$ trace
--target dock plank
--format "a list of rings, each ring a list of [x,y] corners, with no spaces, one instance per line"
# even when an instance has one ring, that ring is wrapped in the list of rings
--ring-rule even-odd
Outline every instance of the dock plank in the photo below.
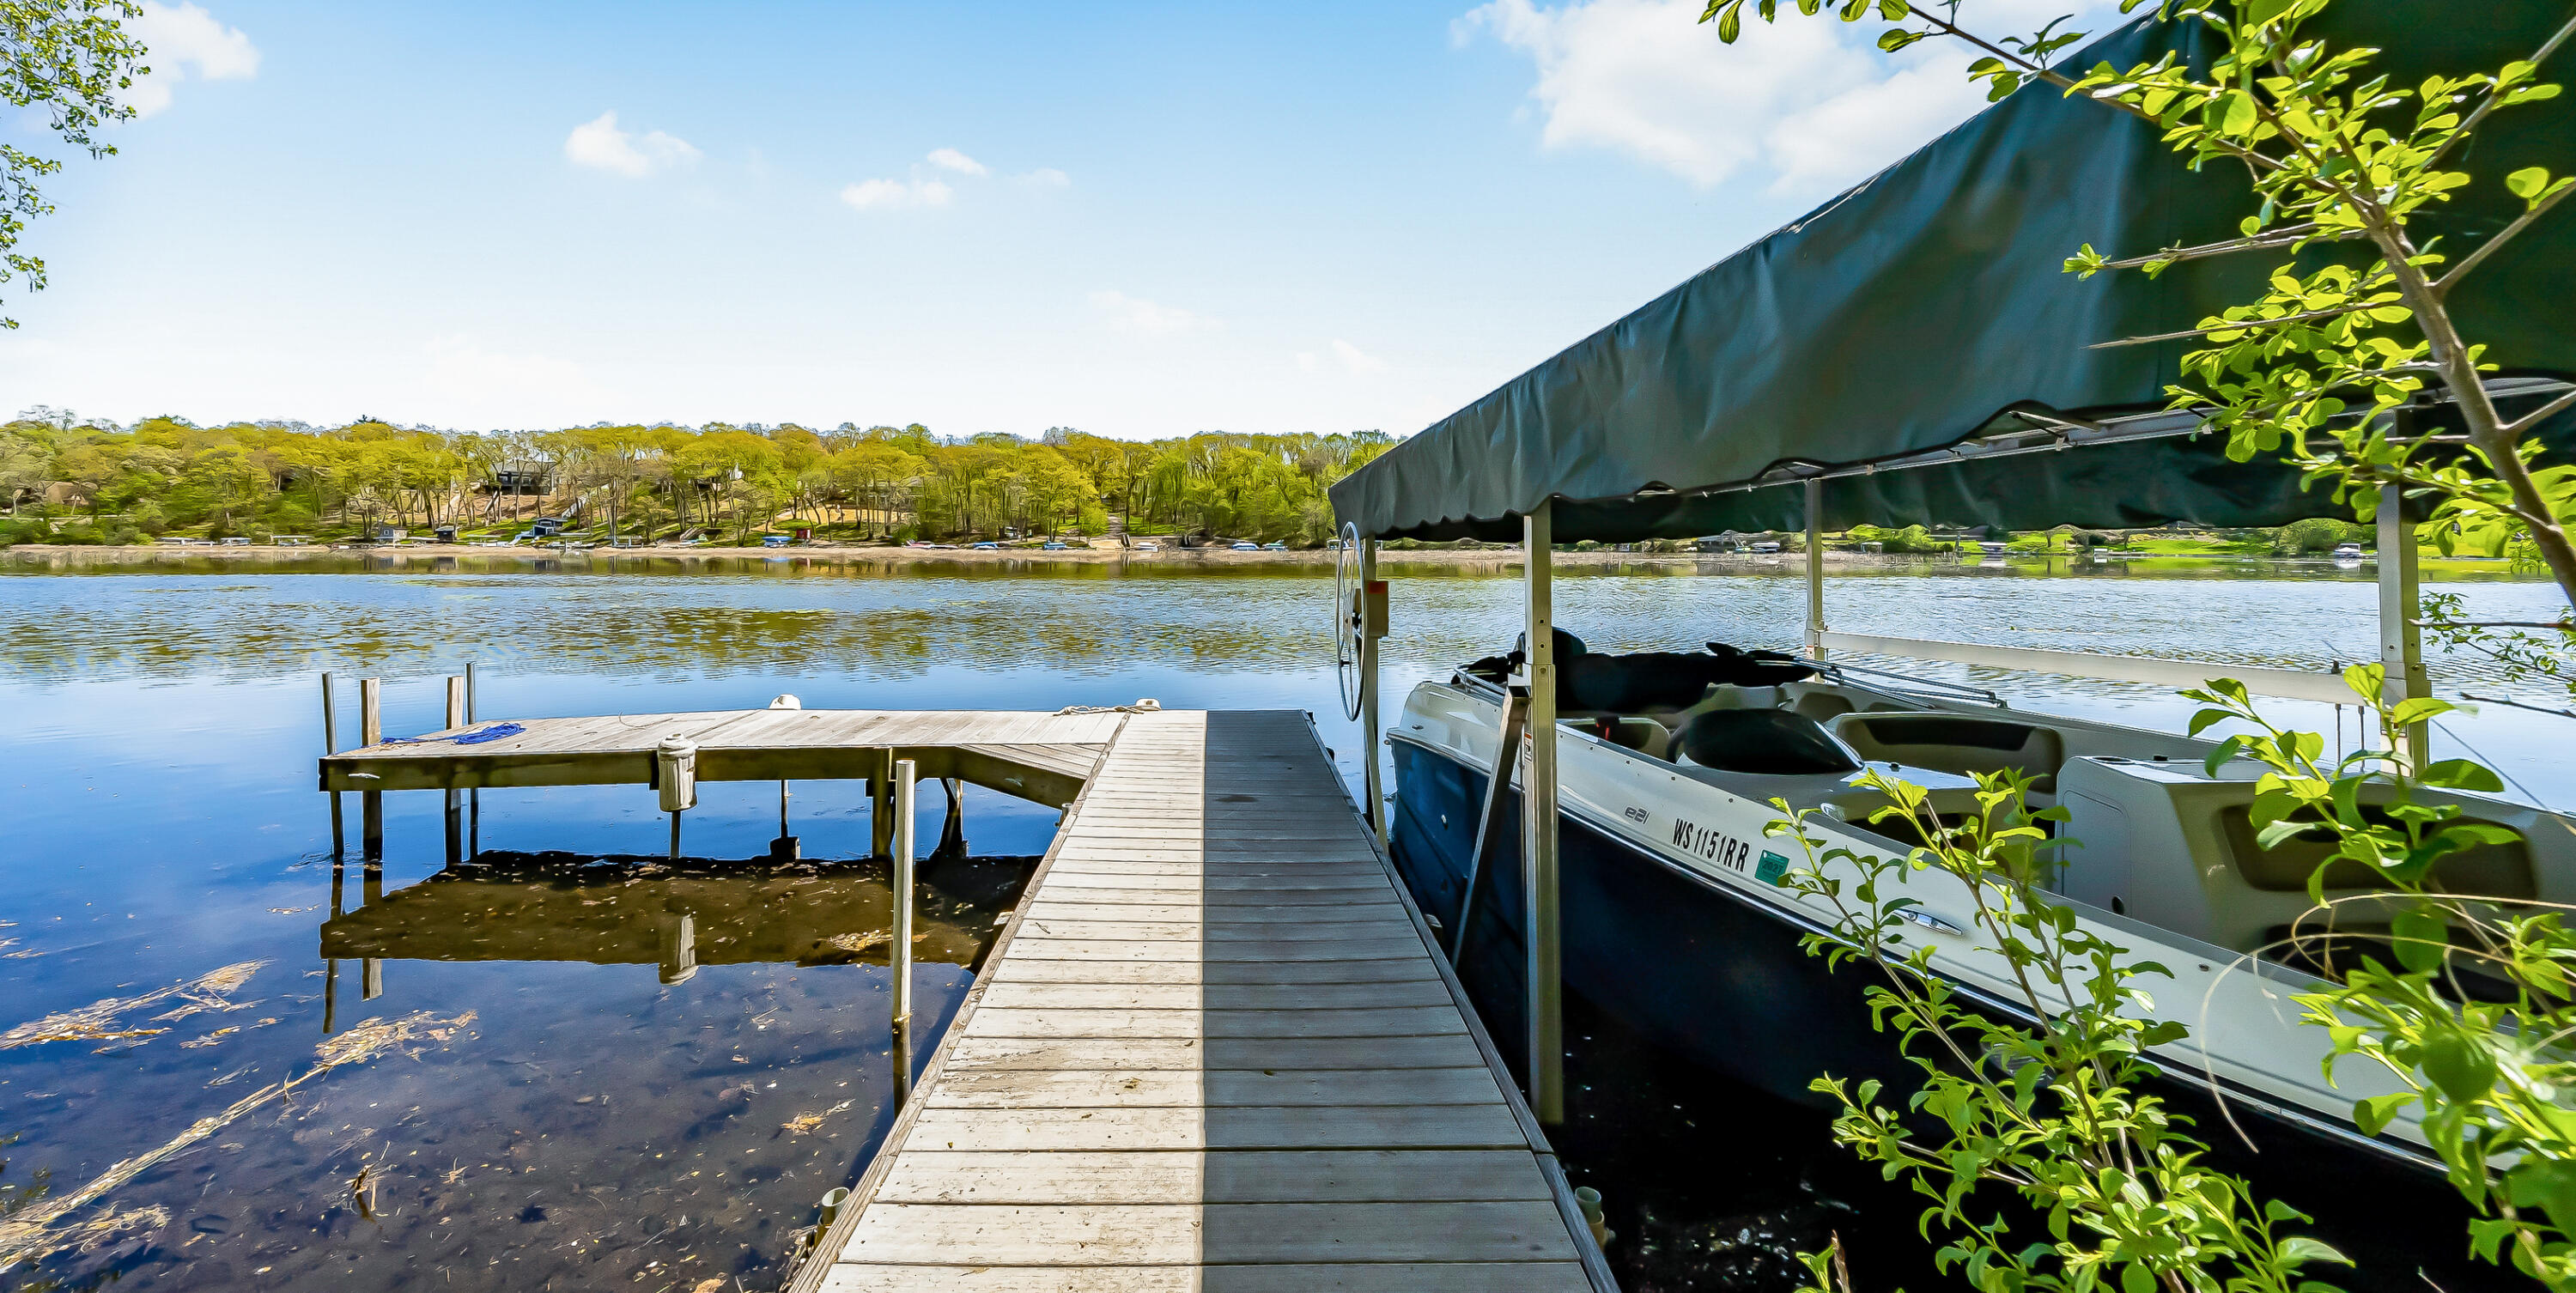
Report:
[[[1076,1205],[957,1205],[875,1204],[861,1217],[842,1256],[852,1262],[955,1264],[962,1253],[996,1265],[1109,1265],[1570,1260],[1576,1255],[1555,1206],[1542,1200],[1495,1202],[1434,1202]]]
[[[1572,1262],[1442,1263],[1374,1263],[1059,1267],[891,1265],[849,1263],[835,1266],[822,1287],[830,1293],[1099,1293],[1584,1293],[1592,1288],[1580,1266]]]

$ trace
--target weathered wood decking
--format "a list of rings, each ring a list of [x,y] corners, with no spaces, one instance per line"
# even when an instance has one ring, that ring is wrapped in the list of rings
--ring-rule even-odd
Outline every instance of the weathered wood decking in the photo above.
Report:
[[[348,791],[651,783],[661,740],[693,740],[701,781],[883,777],[889,758],[1072,810],[888,1139],[791,1287],[799,1293],[1054,1293],[1611,1293],[1614,1287],[1547,1144],[1303,715],[1286,712],[1029,713],[756,710],[521,721],[526,731],[484,744],[384,743],[323,758],[322,789]]]
[[[1078,795],[1123,716],[1117,713],[1057,714],[1002,711],[755,710],[515,720],[525,731],[485,743],[461,746],[440,739],[491,726],[486,723],[340,752],[321,760],[321,790],[368,791],[652,783],[657,744],[675,738],[698,744],[696,779],[702,781],[854,779],[881,774],[889,747],[894,758],[915,760],[922,778],[953,777],[1059,807]]]
[[[1553,1160],[1301,715],[1170,712],[1130,716],[1065,824],[1024,905],[823,1250],[799,1289],[1282,1293],[1324,1290],[1520,1292],[1611,1288]]]

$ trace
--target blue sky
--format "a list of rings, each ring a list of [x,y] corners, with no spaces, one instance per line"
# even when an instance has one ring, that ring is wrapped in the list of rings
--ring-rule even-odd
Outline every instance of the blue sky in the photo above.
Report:
[[[1931,137],[1978,106],[1948,49],[1879,56],[1864,29],[1801,21],[1720,47],[1691,0],[1181,4],[446,4],[391,6],[205,0],[147,7],[155,70],[111,160],[72,159],[23,245],[50,262],[50,290],[0,295],[21,329],[0,336],[0,401],[107,417],[385,419],[469,430],[631,420],[926,424],[947,434],[1077,427],[1106,435],[1418,429]],[[1988,0],[1997,27],[2077,0]]]

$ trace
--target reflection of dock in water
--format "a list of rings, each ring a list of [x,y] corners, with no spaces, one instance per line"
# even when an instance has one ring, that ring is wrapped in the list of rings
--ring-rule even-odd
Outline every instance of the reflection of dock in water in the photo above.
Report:
[[[702,965],[755,963],[888,964],[894,900],[885,865],[879,862],[787,862],[587,858],[572,854],[488,853],[323,923],[320,954],[327,959],[465,961],[561,961],[659,965],[665,982],[678,982]],[[957,858],[927,869],[918,884],[912,959],[973,966],[990,945],[997,915],[1010,911],[1035,859]]]

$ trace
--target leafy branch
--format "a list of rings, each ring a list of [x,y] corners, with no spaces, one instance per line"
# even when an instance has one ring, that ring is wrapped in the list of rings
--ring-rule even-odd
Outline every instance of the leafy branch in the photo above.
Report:
[[[1780,802],[1768,833],[1795,841],[1804,858],[1780,883],[1834,913],[1829,931],[1805,938],[1806,949],[1836,967],[1866,962],[1884,981],[1867,992],[1875,1027],[1900,1034],[1902,1050],[1923,1078],[1899,1109],[1879,1082],[1820,1077],[1811,1086],[1840,1103],[1835,1140],[1932,1200],[1921,1221],[1952,1236],[1935,1259],[1979,1288],[2035,1290],[2154,1289],[2185,1293],[2332,1293],[2302,1269],[2347,1260],[2322,1241],[2277,1230],[2309,1219],[2281,1202],[2258,1200],[2243,1180],[2204,1166],[2205,1145],[2139,1085],[2150,1071],[2143,1052],[2187,1038],[2185,1025],[2156,1019],[2139,979],[2169,972],[2098,936],[2038,888],[2057,847],[2044,824],[2064,820],[2063,809],[2030,810],[2027,779],[2012,773],[1981,775],[1971,804],[1936,805],[1925,789],[1873,770],[1855,782],[1886,797],[1870,823],[1927,841],[1898,861],[1829,844],[1809,829],[1813,813]],[[1960,884],[1980,939],[2006,962],[2025,1022],[2003,1022],[1961,1004],[1933,945],[1912,942],[1911,930],[1947,925],[1922,911],[1918,873],[1945,876]],[[1981,1186],[2010,1188],[2045,1219],[2046,1239],[2023,1244],[1982,1202]],[[1808,1263],[1824,1290],[1820,1254]]]

